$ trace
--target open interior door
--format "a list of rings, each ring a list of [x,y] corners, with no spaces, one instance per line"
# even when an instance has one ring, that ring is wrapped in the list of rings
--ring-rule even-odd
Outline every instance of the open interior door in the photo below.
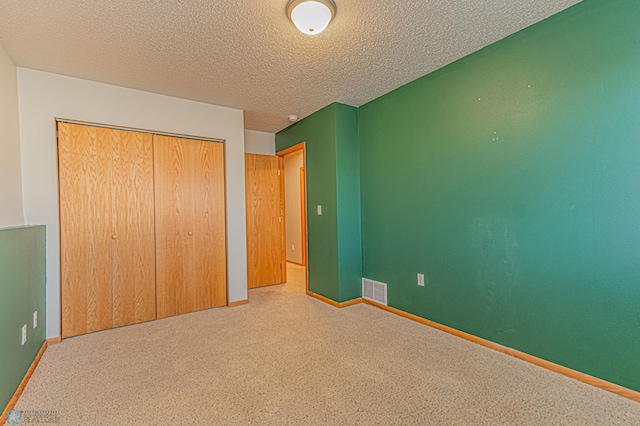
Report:
[[[283,158],[276,156],[249,154],[245,154],[246,192],[247,244],[248,289],[286,282],[285,240],[284,229],[284,204],[282,171],[283,167]]]

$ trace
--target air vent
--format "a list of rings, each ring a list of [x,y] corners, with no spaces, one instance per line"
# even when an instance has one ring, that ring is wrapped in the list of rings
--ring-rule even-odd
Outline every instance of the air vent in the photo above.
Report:
[[[387,305],[387,284],[364,278],[362,280],[362,292],[363,298],[385,305]]]

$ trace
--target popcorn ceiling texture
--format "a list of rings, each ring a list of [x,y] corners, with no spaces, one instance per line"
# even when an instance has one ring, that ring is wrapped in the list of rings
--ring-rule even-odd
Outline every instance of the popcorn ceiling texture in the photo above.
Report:
[[[412,0],[397,1],[337,0],[337,17],[325,32],[315,37],[303,35],[288,21],[285,11],[287,0],[112,0],[108,1],[90,0],[0,0],[0,43],[19,66],[245,110],[246,129],[275,132],[289,125],[287,115],[296,114],[302,118],[333,102],[359,106],[398,87],[575,4],[577,0]]]

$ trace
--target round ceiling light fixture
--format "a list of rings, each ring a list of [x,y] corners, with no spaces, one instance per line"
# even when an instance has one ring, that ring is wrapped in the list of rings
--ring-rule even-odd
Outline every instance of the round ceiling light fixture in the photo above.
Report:
[[[333,0],[290,0],[287,6],[287,14],[289,18],[298,29],[302,32],[309,35],[315,35],[320,33],[325,30],[328,25],[335,16],[336,12],[336,6]]]

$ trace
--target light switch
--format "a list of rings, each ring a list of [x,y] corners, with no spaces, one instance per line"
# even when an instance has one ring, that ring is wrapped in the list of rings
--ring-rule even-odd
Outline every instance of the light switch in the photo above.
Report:
[[[317,213],[318,215],[322,215],[322,207],[323,206],[319,205],[317,207]]]

